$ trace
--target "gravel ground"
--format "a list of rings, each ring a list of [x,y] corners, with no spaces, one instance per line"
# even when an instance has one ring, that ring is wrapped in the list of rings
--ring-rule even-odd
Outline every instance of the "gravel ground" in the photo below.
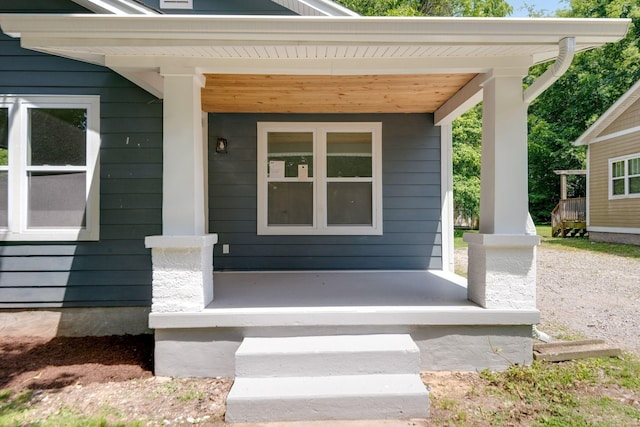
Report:
[[[556,338],[600,338],[611,344],[640,356],[640,259],[565,248],[557,248],[542,244],[537,250],[537,306],[541,313],[541,322],[537,329]],[[456,268],[466,272],[467,256],[466,249],[457,249],[455,253]]]

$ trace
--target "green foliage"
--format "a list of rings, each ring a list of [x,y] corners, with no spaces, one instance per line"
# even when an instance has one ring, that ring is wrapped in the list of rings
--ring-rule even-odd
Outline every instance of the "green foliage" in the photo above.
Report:
[[[352,10],[366,16],[461,16],[484,17],[503,17],[511,14],[513,11],[512,7],[504,0],[457,0],[453,1],[447,0],[338,0],[338,2]]]
[[[640,78],[640,40],[638,36],[637,24],[640,17],[640,0],[571,0],[569,8],[558,12],[561,17],[616,18],[632,18],[632,24],[626,38],[618,43],[606,45],[602,48],[577,54],[569,70],[537,99],[529,107],[529,187],[530,209],[535,222],[548,222],[551,211],[559,199],[560,179],[553,171],[560,169],[581,169],[586,167],[586,157],[584,148],[571,145],[588,127]],[[531,68],[529,76],[525,80],[525,85],[531,84],[550,64],[543,64]],[[574,189],[576,196],[584,195],[584,179],[576,181]]]
[[[477,217],[479,213],[480,183],[482,124],[482,111],[481,106],[476,106],[455,120],[452,125],[453,147],[453,180],[454,208],[455,212],[461,212],[470,217]]]

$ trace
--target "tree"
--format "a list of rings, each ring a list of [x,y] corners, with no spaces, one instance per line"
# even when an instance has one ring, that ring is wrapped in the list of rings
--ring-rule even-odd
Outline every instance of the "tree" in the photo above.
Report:
[[[535,222],[548,222],[551,211],[559,199],[559,178],[553,171],[559,169],[583,169],[586,165],[585,149],[570,145],[640,77],[640,40],[638,36],[637,24],[640,17],[640,0],[571,0],[569,9],[560,11],[559,15],[564,17],[609,18],[627,17],[632,19],[632,25],[626,38],[618,43],[607,45],[601,48],[577,54],[569,70],[555,83],[531,104],[528,117],[529,131],[529,190],[530,210]],[[525,80],[525,85],[529,84],[542,74],[549,64],[544,64],[531,68],[529,76]],[[569,191],[575,191],[575,196],[584,195],[584,181],[578,181]]]

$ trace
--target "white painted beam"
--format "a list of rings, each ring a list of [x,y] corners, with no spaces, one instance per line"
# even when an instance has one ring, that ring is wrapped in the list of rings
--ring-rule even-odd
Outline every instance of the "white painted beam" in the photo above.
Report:
[[[482,84],[489,78],[488,74],[479,74],[468,83],[444,104],[434,113],[434,125],[440,125],[450,123],[462,114],[475,106],[482,101]]]

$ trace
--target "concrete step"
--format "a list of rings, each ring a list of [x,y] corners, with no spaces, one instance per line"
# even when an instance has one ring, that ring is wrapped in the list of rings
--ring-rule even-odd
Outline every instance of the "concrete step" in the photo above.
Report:
[[[237,378],[227,398],[226,422],[259,422],[315,420],[398,419],[425,418],[429,416],[429,404],[428,393],[418,374],[378,374],[374,375],[353,375],[314,377],[248,378]]]
[[[409,335],[403,334],[381,334],[377,335],[359,335],[265,338],[245,338],[236,353],[236,377],[305,377],[335,375],[396,374],[419,373],[420,352],[418,348]]]

